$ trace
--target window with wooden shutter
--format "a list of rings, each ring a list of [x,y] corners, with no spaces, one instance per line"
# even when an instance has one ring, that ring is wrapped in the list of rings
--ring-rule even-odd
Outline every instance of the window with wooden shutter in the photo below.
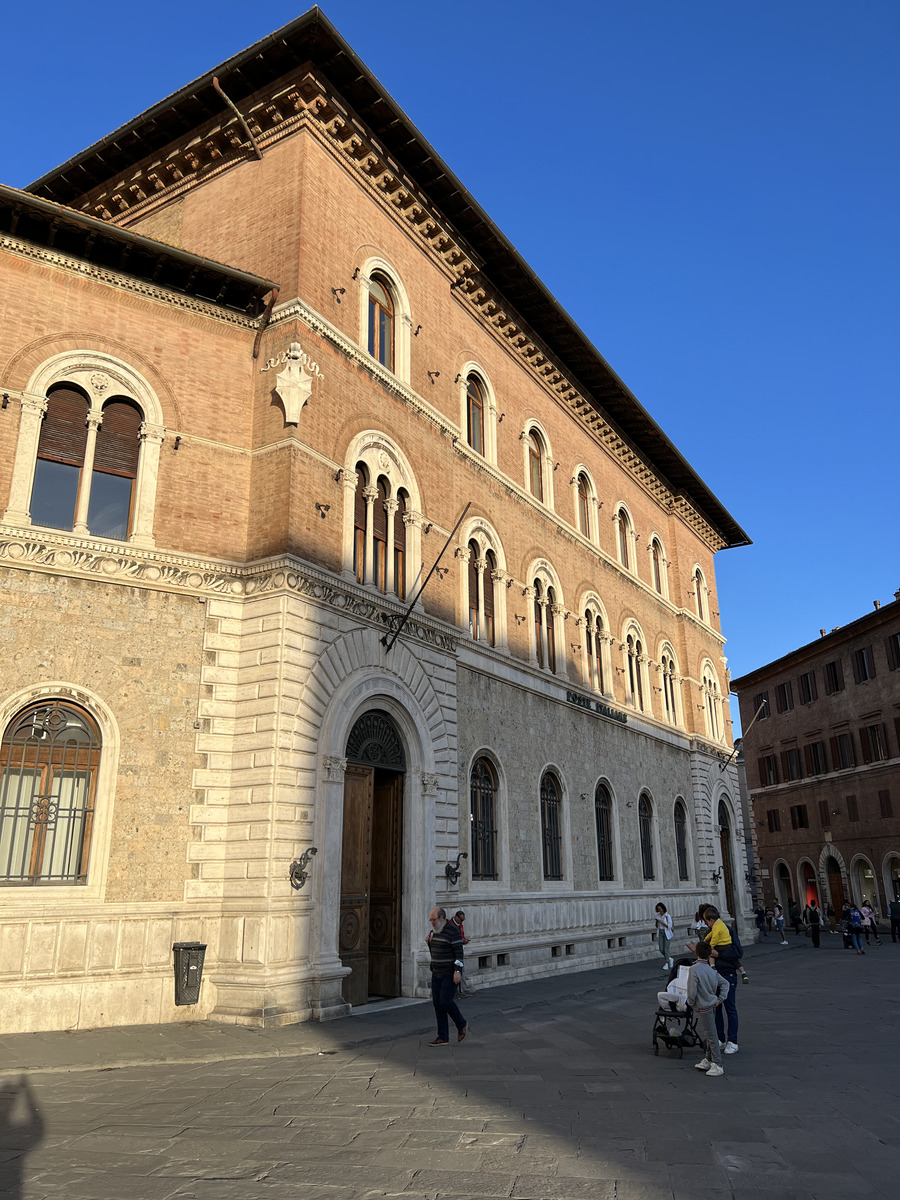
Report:
[[[841,664],[838,659],[825,665],[824,672],[826,694],[833,694],[844,689],[843,673]]]
[[[383,477],[379,477],[377,483],[377,495],[374,502],[372,511],[373,533],[373,581],[381,592],[386,591],[387,529],[387,512],[384,504],[388,497],[388,489],[387,482]]]
[[[897,670],[900,666],[900,633],[895,633],[885,637],[885,646],[889,670]]]
[[[394,523],[394,589],[399,599],[405,599],[406,593],[406,525],[403,518],[407,511],[408,497],[406,491],[400,490],[397,495],[398,505],[393,517]]]
[[[495,644],[495,601],[494,597],[495,581],[493,577],[497,569],[495,554],[489,550],[485,553],[486,565],[484,576],[484,629],[488,643],[493,647]]]
[[[354,540],[353,555],[354,571],[358,583],[364,583],[366,571],[365,556],[367,520],[367,502],[364,495],[364,491],[368,484],[368,474],[364,464],[358,462],[356,469],[358,480],[354,500]]]
[[[31,519],[35,525],[69,530],[73,527],[87,435],[86,420],[90,404],[85,396],[75,388],[64,386],[52,390],[47,397],[47,410],[41,426],[30,506]]]
[[[875,670],[874,659],[871,647],[865,647],[854,651],[851,657],[855,682],[860,683],[867,681],[875,677]]]
[[[831,818],[828,802],[824,800],[820,800],[818,803],[820,822],[822,828],[830,828]]]
[[[881,817],[885,819],[893,818],[893,813],[890,792],[887,790],[879,790],[878,794]]]
[[[859,819],[859,815],[857,797],[854,795],[849,795],[845,798],[848,820],[856,823]]]
[[[479,635],[478,573],[476,563],[480,555],[479,545],[473,540],[468,545],[469,560],[467,566],[468,593],[469,625],[470,636],[477,640]]]
[[[553,609],[556,603],[554,588],[548,588],[547,595],[548,600],[546,614],[547,665],[550,671],[555,673],[556,669],[555,634],[555,616]]]
[[[116,398],[104,405],[102,423],[97,432],[87,523],[91,533],[98,536],[123,539],[128,535],[140,450],[140,428],[143,418],[139,409],[128,401]]]

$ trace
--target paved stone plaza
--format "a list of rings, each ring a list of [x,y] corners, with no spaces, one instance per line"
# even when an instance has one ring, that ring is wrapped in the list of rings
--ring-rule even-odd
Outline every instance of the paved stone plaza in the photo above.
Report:
[[[40,1116],[22,1131],[23,1103],[12,1115],[0,1105],[0,1195],[25,1200],[167,1200],[352,1200],[393,1196],[422,1200],[498,1197],[610,1200],[794,1200],[897,1196],[900,1177],[900,1051],[898,1047],[900,948],[888,940],[862,958],[842,950],[838,936],[826,936],[818,953],[801,937],[782,950],[772,938],[747,953],[751,985],[740,988],[740,1053],[726,1059],[726,1077],[712,1080],[691,1068],[699,1055],[653,1057],[649,1040],[661,972],[650,962],[485,991],[467,1002],[473,1031],[464,1044],[430,1049],[431,1005],[417,1004],[273,1032],[193,1025],[0,1038],[4,1070],[23,1066]]]

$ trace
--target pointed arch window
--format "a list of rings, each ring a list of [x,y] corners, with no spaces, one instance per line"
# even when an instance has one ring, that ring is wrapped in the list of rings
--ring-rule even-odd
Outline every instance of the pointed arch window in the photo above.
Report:
[[[498,876],[497,851],[497,815],[496,811],[497,779],[492,765],[485,758],[478,758],[473,765],[470,780],[470,834],[473,880],[496,880]]]
[[[537,663],[539,667],[543,668],[545,660],[544,633],[544,615],[545,601],[543,593],[543,587],[539,579],[534,584],[535,595],[534,602],[534,629]]]
[[[680,800],[675,803],[674,816],[674,826],[676,854],[679,880],[685,881],[689,879],[687,844],[687,822],[684,804]]]
[[[658,594],[664,595],[663,576],[664,567],[662,547],[658,539],[654,538],[651,544],[651,563],[653,587]]]
[[[632,569],[630,545],[632,534],[632,528],[629,516],[625,509],[619,509],[617,516],[618,546],[618,554],[620,562],[627,570]]]
[[[555,617],[556,597],[553,587],[548,587],[547,592],[546,619],[545,623],[547,650],[547,666],[552,673],[556,673]]]
[[[649,798],[643,793],[639,800],[638,810],[641,854],[643,878],[648,881],[655,878],[652,837],[652,807]]]
[[[388,496],[388,486],[384,477],[379,477],[376,486],[377,493],[373,505],[372,516],[373,538],[373,581],[379,590],[384,592],[386,588],[387,551],[388,533],[388,514],[386,508],[386,503]]]
[[[476,375],[472,374],[468,376],[466,388],[467,397],[466,401],[467,415],[467,441],[470,447],[478,453],[484,456],[484,418],[485,406],[483,385]]]
[[[361,584],[366,581],[366,561],[367,513],[367,502],[365,496],[365,492],[368,486],[368,473],[364,464],[356,463],[357,483],[354,499],[354,522],[353,567],[357,582]]]
[[[707,613],[707,603],[705,580],[699,566],[695,571],[693,579],[695,595],[697,615],[701,621],[706,622],[708,618]]]
[[[540,789],[543,865],[543,879],[548,880],[562,880],[561,835],[561,793],[559,784],[554,775],[548,772],[542,778]]]
[[[130,528],[140,451],[140,433],[143,415],[134,404],[125,399],[115,398],[106,403],[102,410],[102,423],[98,429],[91,478],[87,522],[90,532],[97,536],[120,539],[126,539]]]
[[[675,664],[672,655],[665,650],[661,657],[661,666],[663,705],[665,719],[672,724],[677,724],[678,719],[677,712],[675,674]]]
[[[401,600],[406,598],[406,524],[404,518],[408,510],[408,494],[402,489],[397,492],[397,506],[393,515],[394,529],[394,544],[393,548],[394,560],[394,591]]]
[[[374,274],[369,283],[368,324],[368,353],[389,370],[394,370],[394,312],[395,308],[389,284],[383,277]]]
[[[708,736],[714,740],[719,740],[720,736],[719,713],[719,706],[720,702],[718,684],[711,673],[705,672],[703,678],[703,689],[705,697],[705,711]]]
[[[605,693],[605,684],[603,660],[603,638],[602,634],[603,626],[600,614],[589,608],[585,611],[585,641],[587,653],[587,662],[588,686],[600,693]]]
[[[598,857],[599,881],[610,881],[615,878],[612,836],[612,800],[609,790],[602,782],[596,786],[594,802]]]
[[[578,520],[579,532],[586,537],[590,537],[590,492],[588,480],[584,473],[580,473],[578,477],[577,486]]]
[[[31,705],[11,720],[0,743],[0,883],[19,885],[52,884],[84,884],[87,880],[88,862],[94,810],[95,788],[101,753],[101,740],[98,727],[85,711],[57,700]]]
[[[632,705],[642,712],[644,711],[644,695],[641,658],[643,653],[642,642],[629,633],[626,644],[628,663],[628,674],[630,698]]]
[[[484,614],[484,630],[486,639],[490,646],[494,646],[496,634],[495,615],[495,574],[497,569],[496,558],[492,550],[487,550],[485,556],[486,565],[483,577]]]
[[[69,530],[73,528],[84,463],[87,434],[88,399],[78,389],[64,385],[51,390],[47,397],[47,410],[41,425],[30,507],[32,521],[39,526]]]
[[[543,466],[543,445],[538,435],[533,432],[528,432],[525,439],[527,452],[528,476],[528,484],[531,494],[540,501],[544,500]]]
[[[480,556],[480,548],[477,542],[473,540],[468,543],[468,553],[469,557],[467,566],[468,586],[469,629],[471,638],[478,640],[480,633],[479,573],[477,567],[477,563]]]

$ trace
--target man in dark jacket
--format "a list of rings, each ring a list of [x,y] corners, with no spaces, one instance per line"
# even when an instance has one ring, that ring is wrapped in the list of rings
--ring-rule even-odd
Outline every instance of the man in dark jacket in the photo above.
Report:
[[[891,926],[891,932],[892,942],[897,942],[900,938],[900,899],[894,898],[889,903],[888,910]]]
[[[820,936],[822,920],[822,915],[817,906],[815,899],[811,899],[804,911],[804,920],[809,927],[812,940],[813,948],[820,948]]]
[[[437,1020],[437,1037],[427,1044],[434,1046],[446,1045],[449,1041],[449,1020],[452,1019],[457,1029],[457,1041],[462,1042],[467,1034],[468,1026],[455,1001],[456,989],[462,977],[461,973],[464,963],[463,943],[459,928],[452,922],[448,922],[444,908],[437,907],[431,910],[429,917],[431,929],[426,939],[431,955],[431,972],[432,998]]]

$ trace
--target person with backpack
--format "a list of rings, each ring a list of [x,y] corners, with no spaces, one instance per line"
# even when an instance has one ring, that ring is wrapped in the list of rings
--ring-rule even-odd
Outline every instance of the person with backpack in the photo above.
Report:
[[[863,930],[867,947],[870,943],[870,935],[873,936],[877,945],[881,945],[877,923],[876,915],[871,905],[865,900],[861,908],[861,913],[863,921]]]
[[[710,930],[704,939],[711,947],[710,961],[714,968],[725,980],[728,985],[728,990],[724,1000],[715,1010],[715,1022],[718,1037],[725,1054],[736,1054],[739,1049],[737,1038],[739,1022],[736,1004],[737,975],[741,964],[742,948],[735,929],[727,926],[714,906],[708,904],[703,913],[706,923],[710,925]]]
[[[803,915],[804,917],[804,922],[808,925],[814,948],[820,948],[820,936],[822,920],[822,914],[813,898],[808,903]]]
[[[863,924],[861,911],[852,903],[846,909],[845,930],[849,937],[851,945],[859,956],[866,953],[862,948],[863,932]]]
[[[900,938],[900,898],[896,897],[889,902],[888,911],[891,927],[891,934],[892,942],[897,942]]]

